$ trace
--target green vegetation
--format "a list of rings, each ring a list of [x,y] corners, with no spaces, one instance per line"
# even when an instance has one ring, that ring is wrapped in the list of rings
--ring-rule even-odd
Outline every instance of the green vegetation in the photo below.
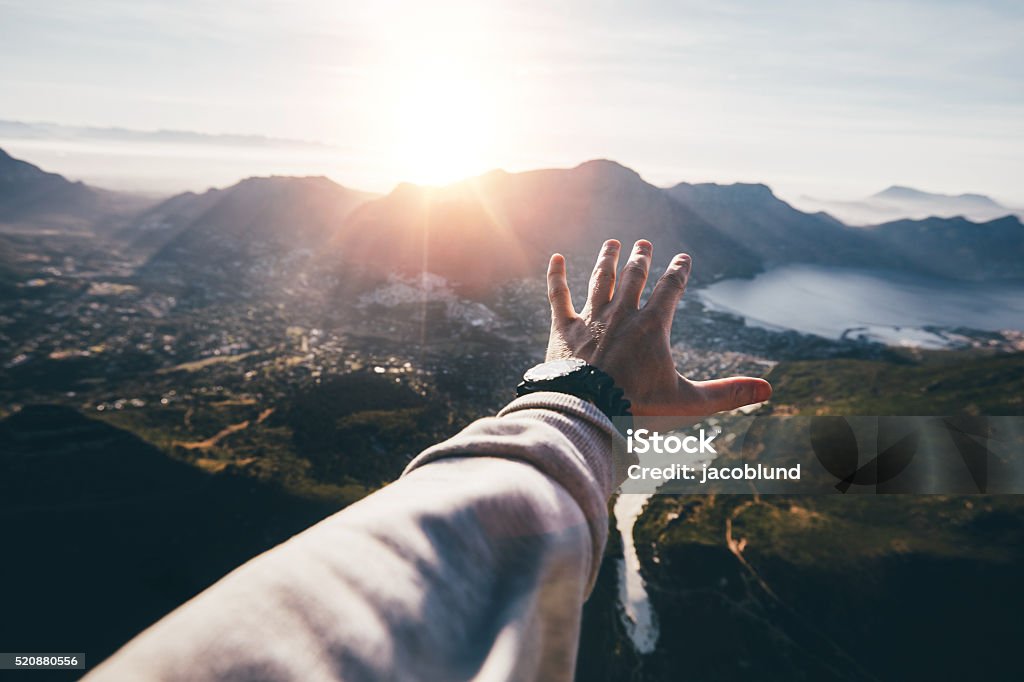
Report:
[[[903,363],[868,360],[840,359],[787,362],[777,365],[768,376],[775,390],[773,401],[776,409],[791,409],[804,414],[875,415],[1024,415],[1024,353],[991,354],[975,351],[908,354]]]
[[[359,480],[380,485],[396,478],[415,454],[432,443],[431,436],[437,432],[444,411],[406,386],[389,378],[369,373],[356,373],[336,377],[296,396],[282,419],[271,422],[285,424],[292,430],[295,449],[311,461],[313,475],[320,480],[334,481]]]
[[[643,661],[643,679],[670,679],[684,664],[695,679],[948,679],[972,676],[976,662],[983,659],[987,677],[1005,679],[1009,671],[1006,655],[1015,645],[1024,598],[1017,583],[1024,552],[1024,502],[1016,497],[916,497],[895,495],[866,497],[720,496],[652,498],[634,533],[648,590],[659,616],[662,642],[686,641],[685,653],[664,645]]]
[[[1019,587],[1019,568],[1024,562],[1024,501],[1015,496],[917,496],[897,495],[805,497],[786,495],[653,496],[637,524],[634,536],[648,591],[659,617],[660,645],[652,655],[643,658],[637,679],[674,679],[681,669],[695,679],[776,679],[883,680],[972,678],[981,672],[989,679],[1011,679],[1015,672],[1007,653],[1015,649],[1024,594]],[[780,363],[769,375],[776,391],[769,409],[781,414],[902,415],[1021,415],[1024,355],[971,352],[905,353],[891,361],[840,359]]]
[[[357,372],[335,377],[275,400],[239,399],[208,400],[191,406],[179,403],[100,413],[101,420],[133,433],[160,448],[170,456],[214,474],[226,470],[285,485],[290,490],[303,495],[315,494],[339,501],[352,501],[396,477],[415,454],[441,437],[448,423],[444,409],[436,402],[430,402],[399,380],[369,372]]]

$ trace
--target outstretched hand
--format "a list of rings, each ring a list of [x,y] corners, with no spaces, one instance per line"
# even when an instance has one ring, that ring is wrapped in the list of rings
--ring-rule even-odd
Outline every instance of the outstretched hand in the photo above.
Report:
[[[671,353],[670,332],[677,305],[685,290],[691,269],[691,257],[685,253],[676,255],[654,288],[646,304],[640,305],[641,295],[647,282],[653,251],[653,245],[645,240],[637,241],[620,275],[617,270],[621,244],[610,239],[603,245],[590,281],[588,300],[579,314],[574,309],[566,277],[566,264],[563,256],[556,254],[551,257],[547,278],[552,321],[546,360],[579,358],[609,374],[631,402],[634,416],[673,416],[685,421],[767,400],[772,392],[770,384],[762,378],[735,377],[693,382],[677,372]]]

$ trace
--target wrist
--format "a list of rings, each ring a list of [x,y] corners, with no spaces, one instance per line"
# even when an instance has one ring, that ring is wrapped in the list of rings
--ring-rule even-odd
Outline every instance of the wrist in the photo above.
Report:
[[[611,376],[599,368],[578,358],[567,358],[544,363],[527,370],[522,381],[517,387],[517,395],[522,396],[542,392],[550,392],[567,394],[589,402],[610,419],[632,417],[630,402],[624,397],[624,393]]]

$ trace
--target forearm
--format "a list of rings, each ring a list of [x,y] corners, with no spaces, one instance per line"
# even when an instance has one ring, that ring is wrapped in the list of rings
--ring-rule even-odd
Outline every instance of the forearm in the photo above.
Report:
[[[582,603],[590,589],[605,541],[606,503],[615,481],[609,456],[610,425],[589,406],[571,397],[540,397],[518,401],[500,418],[481,420],[456,437],[421,454],[400,480],[247,564],[142,635],[95,672],[97,677],[187,679],[234,676],[304,679],[568,679],[572,676]]]

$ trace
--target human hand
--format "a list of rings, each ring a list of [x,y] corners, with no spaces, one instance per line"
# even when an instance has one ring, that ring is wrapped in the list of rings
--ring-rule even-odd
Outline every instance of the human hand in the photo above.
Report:
[[[621,245],[617,240],[609,240],[603,245],[590,281],[588,299],[581,313],[575,312],[567,282],[565,258],[559,254],[551,256],[547,278],[552,317],[547,360],[579,358],[609,374],[631,403],[633,416],[674,416],[684,422],[769,399],[772,391],[770,384],[761,378],[735,377],[692,382],[677,371],[671,354],[670,331],[677,305],[685,290],[691,268],[690,255],[677,254],[654,288],[646,304],[641,308],[640,299],[648,277],[653,250],[652,244],[645,240],[638,241],[620,275],[616,275]]]

